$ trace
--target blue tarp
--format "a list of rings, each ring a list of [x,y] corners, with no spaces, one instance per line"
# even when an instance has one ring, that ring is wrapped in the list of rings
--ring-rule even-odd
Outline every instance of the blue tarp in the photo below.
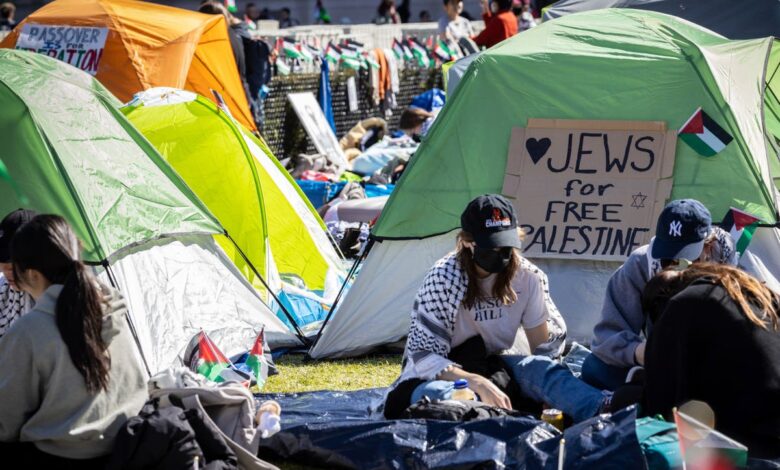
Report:
[[[335,183],[318,181],[295,180],[315,208],[321,207],[336,197],[346,184],[345,181]],[[368,198],[390,195],[394,188],[393,184],[379,185],[366,184],[364,188]]]
[[[596,417],[567,429],[564,434],[533,417],[489,419],[462,423],[430,420],[384,420],[371,415],[371,403],[383,397],[385,389],[370,389],[353,392],[316,392],[260,395],[259,400],[276,399],[282,406],[283,429],[279,434],[260,442],[260,456],[270,460],[294,461],[329,468],[373,469],[378,468],[406,469],[475,468],[556,469],[560,438],[566,437],[564,467],[568,470],[579,469],[610,468],[631,469],[644,467],[644,460],[637,438],[635,425],[636,411],[633,407],[622,410],[611,416]]]

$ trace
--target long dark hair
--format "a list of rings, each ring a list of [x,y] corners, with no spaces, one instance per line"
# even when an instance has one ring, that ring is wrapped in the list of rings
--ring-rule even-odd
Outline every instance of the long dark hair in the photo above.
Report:
[[[500,300],[504,305],[514,303],[517,299],[517,294],[512,287],[511,283],[520,268],[520,255],[518,249],[513,249],[511,258],[509,264],[505,270],[498,273],[491,293],[484,293],[480,288],[478,281],[478,275],[475,262],[474,263],[472,250],[468,248],[469,244],[473,243],[473,235],[465,231],[459,231],[457,238],[457,255],[458,261],[462,269],[466,272],[468,280],[466,293],[464,297],[463,304],[467,309],[473,308],[477,300],[483,299],[490,294],[495,298]]]
[[[81,247],[77,237],[65,219],[56,215],[38,215],[19,229],[11,241],[11,256],[15,277],[24,284],[27,270],[36,269],[52,284],[62,284],[63,288],[57,300],[55,309],[56,323],[74,365],[84,378],[87,390],[94,393],[107,388],[111,361],[106,344],[102,337],[103,306],[100,286],[90,270],[80,259]]]
[[[651,321],[656,321],[669,300],[697,280],[705,279],[713,284],[721,286],[736,304],[748,320],[762,329],[776,331],[780,328],[780,321],[777,310],[780,305],[780,297],[754,277],[735,267],[729,265],[716,263],[695,263],[683,271],[678,271],[670,269],[663,271],[649,281],[643,292],[642,300],[643,308],[651,317]]]

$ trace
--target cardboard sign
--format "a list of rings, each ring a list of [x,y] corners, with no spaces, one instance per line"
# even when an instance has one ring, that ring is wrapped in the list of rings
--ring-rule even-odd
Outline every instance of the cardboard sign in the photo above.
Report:
[[[649,242],[653,235],[657,218],[671,192],[676,140],[676,132],[667,130],[664,122],[650,121],[590,121],[530,119],[527,128],[513,128],[511,137],[503,193],[512,201],[518,216],[518,222],[525,231],[524,254],[529,257],[605,260],[623,260],[636,248]]]
[[[40,53],[60,60],[91,74],[96,75],[100,61],[102,57],[108,33],[108,28],[44,25],[27,23],[22,26],[15,48]]]
[[[311,91],[306,93],[293,93],[288,95],[288,99],[302,124],[307,134],[312,140],[318,152],[327,156],[332,163],[336,164],[339,169],[339,174],[347,168],[347,160],[336,137],[318,103]]]

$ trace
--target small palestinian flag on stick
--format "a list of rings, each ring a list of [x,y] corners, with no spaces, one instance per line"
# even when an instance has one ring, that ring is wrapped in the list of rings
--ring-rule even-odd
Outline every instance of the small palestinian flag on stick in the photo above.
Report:
[[[755,231],[761,221],[759,218],[747,213],[731,207],[721,223],[721,228],[729,233],[734,241],[737,252],[741,258],[751,241]]]
[[[340,48],[332,43],[328,44],[326,51],[326,58],[330,61],[336,63],[340,60],[342,56],[342,52]]]
[[[420,42],[415,38],[409,38],[408,41],[414,55],[417,59],[420,66],[423,67],[430,67],[431,65],[430,59],[428,55],[428,49]]]
[[[404,50],[400,43],[399,43],[397,39],[393,40],[392,48],[393,52],[396,57],[396,59],[400,60],[404,58]]]
[[[724,149],[733,139],[731,135],[719,125],[699,107],[678,132],[678,136],[695,151],[701,155],[706,157],[710,157],[715,155]]]
[[[237,370],[231,362],[219,349],[216,345],[205,332],[201,331],[193,337],[187,347],[184,357],[184,364],[192,370],[212,381],[218,383],[230,381],[236,381],[248,387],[250,382],[250,377],[246,374]]]
[[[745,446],[692,417],[674,408],[673,413],[678,433],[683,466],[689,470],[734,470],[745,467],[747,463],[748,450]]]
[[[254,393],[259,393],[262,389],[266,381],[269,374],[269,365],[264,355],[265,336],[263,327],[258,335],[246,360],[246,364],[252,372],[255,378],[256,383],[251,390]]]
[[[295,41],[293,38],[285,37],[282,42],[284,51],[287,57],[294,58],[301,58],[301,53],[298,49]]]

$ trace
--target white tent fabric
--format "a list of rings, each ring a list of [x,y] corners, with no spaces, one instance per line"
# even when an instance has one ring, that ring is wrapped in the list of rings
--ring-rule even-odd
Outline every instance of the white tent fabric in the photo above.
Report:
[[[173,365],[179,365],[179,359],[190,339],[202,328],[223,352],[229,356],[248,350],[264,325],[269,344],[276,347],[301,344],[289,330],[267,307],[210,236],[187,236],[174,239],[163,239],[136,247],[110,263],[110,270],[126,300],[132,321],[137,333],[142,352],[152,374]],[[100,276],[103,282],[110,283],[104,271]]]
[[[420,240],[388,240],[375,244],[354,284],[310,353],[313,358],[329,358],[348,357],[363,354],[378,346],[402,340],[408,333],[411,309],[417,291],[428,269],[440,258],[453,249],[456,231],[447,234]],[[608,279],[621,263],[601,261],[581,261],[550,259],[531,259],[548,275],[552,297],[567,323],[569,339],[587,343],[591,342],[593,329],[599,318]],[[768,272],[780,276],[780,230],[761,228],[756,231],[749,250],[740,261],[748,271],[757,274]],[[780,286],[772,279],[769,286],[780,292]]]
[[[448,97],[452,97],[459,83],[466,72],[470,64],[479,57],[480,53],[475,53],[462,58],[455,62],[449,69],[447,73],[447,93]]]

